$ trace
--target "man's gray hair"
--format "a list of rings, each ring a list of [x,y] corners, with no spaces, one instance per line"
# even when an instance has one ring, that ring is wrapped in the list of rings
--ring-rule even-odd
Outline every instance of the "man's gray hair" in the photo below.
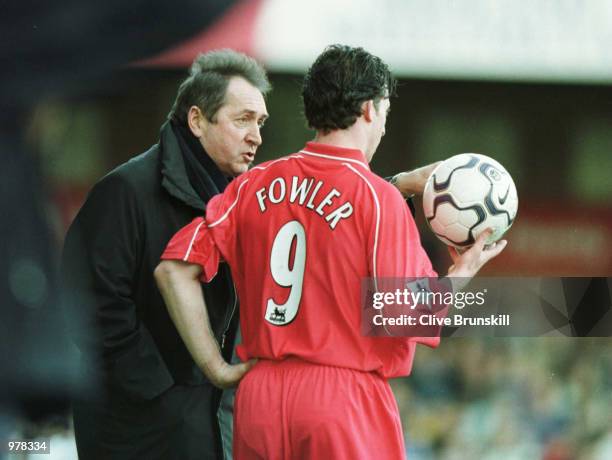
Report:
[[[228,49],[221,49],[198,55],[191,67],[189,76],[182,82],[178,90],[177,97],[167,118],[184,125],[187,123],[188,110],[194,105],[200,108],[208,120],[212,122],[216,122],[216,114],[225,101],[226,91],[231,77],[242,77],[259,90],[265,96],[271,87],[264,69],[257,61],[247,55]]]

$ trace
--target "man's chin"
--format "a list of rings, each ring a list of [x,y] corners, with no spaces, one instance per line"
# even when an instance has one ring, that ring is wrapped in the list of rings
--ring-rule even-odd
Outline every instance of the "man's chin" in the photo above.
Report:
[[[247,163],[247,162],[244,163],[236,164],[232,171],[234,177],[238,176],[248,171],[253,164],[252,162]]]

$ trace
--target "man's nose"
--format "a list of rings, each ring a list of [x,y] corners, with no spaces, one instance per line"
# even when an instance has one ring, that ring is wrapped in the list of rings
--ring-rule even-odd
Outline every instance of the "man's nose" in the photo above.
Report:
[[[262,139],[259,125],[255,125],[254,127],[250,129],[248,134],[247,137],[247,141],[257,146],[261,145],[262,141]]]

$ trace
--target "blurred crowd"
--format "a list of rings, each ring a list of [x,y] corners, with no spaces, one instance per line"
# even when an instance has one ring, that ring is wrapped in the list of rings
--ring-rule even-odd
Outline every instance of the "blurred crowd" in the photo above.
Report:
[[[610,339],[566,338],[534,338],[444,339],[437,350],[421,348],[417,353],[412,375],[406,379],[394,380],[393,386],[400,409],[405,432],[408,456],[411,460],[496,459],[525,459],[566,460],[573,459],[602,460],[612,458],[612,355],[610,351]]]

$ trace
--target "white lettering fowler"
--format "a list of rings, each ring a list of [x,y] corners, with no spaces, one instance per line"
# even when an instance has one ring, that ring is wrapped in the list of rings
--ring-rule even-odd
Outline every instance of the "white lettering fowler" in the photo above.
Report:
[[[330,228],[333,230],[341,219],[345,219],[349,217],[353,214],[353,207],[350,202],[347,201],[330,213],[325,219],[329,224]]]
[[[306,207],[310,209],[314,209],[314,199],[322,185],[323,185],[323,181],[319,181],[315,187],[314,191],[313,191],[307,204],[306,203]]]
[[[265,195],[265,187],[257,191],[256,190],[256,194],[260,209],[262,213],[266,211],[266,208],[264,200],[264,199],[268,197]]]
[[[287,190],[287,184],[284,178],[278,176],[272,180],[269,185],[260,189],[255,192],[256,198],[262,214],[268,210],[267,203],[278,204],[285,200],[292,204],[302,206],[313,211],[318,215],[323,217],[333,231],[341,219],[346,219],[352,215],[354,210],[353,205],[348,201],[341,203],[337,203],[337,198],[341,197],[342,193],[338,190],[334,188],[328,191],[322,199],[317,199],[317,195],[324,185],[324,181],[317,181],[315,185],[315,178],[300,178],[294,175],[291,180],[290,190]],[[334,206],[334,204],[338,204],[334,209],[330,209],[328,213],[326,208]]]
[[[292,179],[292,184],[289,201],[294,204],[299,192],[300,196],[298,203],[299,205],[303,205],[310,190],[314,182],[313,178],[308,179],[304,178],[299,186],[297,184],[299,178],[295,175]]]
[[[269,193],[269,199],[272,203],[277,204],[281,202],[285,197],[286,190],[286,186],[283,178],[280,177],[273,180],[270,185],[268,195]],[[275,196],[275,184],[279,184],[280,188],[278,196]]]
[[[316,209],[316,213],[322,216],[324,215],[323,208],[332,204],[333,204],[333,198],[341,195],[339,191],[334,188],[325,196]]]

